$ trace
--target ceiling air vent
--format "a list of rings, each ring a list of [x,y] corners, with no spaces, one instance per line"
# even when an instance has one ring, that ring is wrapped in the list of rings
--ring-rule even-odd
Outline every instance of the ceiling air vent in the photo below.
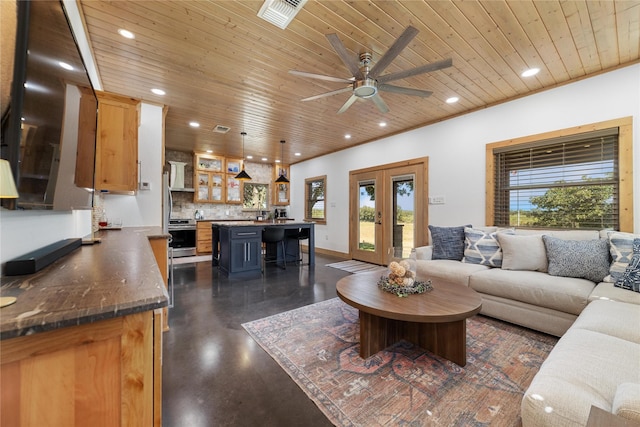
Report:
[[[213,130],[214,132],[221,133],[225,133],[229,132],[230,128],[230,127],[225,126],[221,125],[216,125]]]
[[[265,2],[258,13],[258,16],[267,21],[283,29],[284,30],[302,8],[307,0],[265,0]]]

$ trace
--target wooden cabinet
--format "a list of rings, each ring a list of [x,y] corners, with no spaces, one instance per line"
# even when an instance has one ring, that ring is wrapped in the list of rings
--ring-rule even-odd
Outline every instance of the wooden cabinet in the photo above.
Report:
[[[168,237],[164,238],[153,238],[149,239],[150,244],[157,264],[163,279],[164,283],[168,291],[168,276],[169,272],[168,263]],[[168,319],[168,307],[162,308],[163,314],[163,326],[162,324],[163,331],[169,330]]]
[[[289,174],[289,169],[288,165],[280,164],[275,164],[274,167],[273,179],[274,183],[272,185],[272,205],[277,206],[288,206],[290,203],[290,183],[278,183],[274,181],[283,175],[288,179],[290,179]]]
[[[219,265],[222,271],[229,275],[260,271],[261,267],[262,227],[245,226],[239,227],[230,227],[220,226],[220,246]]]
[[[242,170],[243,160],[239,159],[234,159],[226,158],[226,195],[225,202],[228,204],[241,204],[243,197],[242,193],[243,189],[242,182],[234,177]]]
[[[161,310],[152,310],[77,326],[73,326],[2,341],[2,351],[0,355],[0,368],[2,383],[0,405],[0,424],[4,426],[87,426],[91,425],[112,426],[161,426],[161,361],[162,343]]]
[[[207,254],[212,253],[212,232],[211,221],[198,221],[196,227],[196,251],[198,255]]]
[[[225,158],[203,153],[194,153],[194,186],[195,190],[194,203],[224,203],[225,199],[225,191],[226,187],[224,167],[225,167]]]
[[[95,168],[95,189],[119,192],[136,192],[137,184],[139,100],[102,92],[98,92],[98,125],[96,139]]]

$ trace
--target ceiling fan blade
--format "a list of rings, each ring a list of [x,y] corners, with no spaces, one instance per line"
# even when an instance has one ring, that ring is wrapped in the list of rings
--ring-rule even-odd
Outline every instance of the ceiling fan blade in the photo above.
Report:
[[[289,70],[289,74],[296,75],[302,77],[312,78],[327,81],[345,83],[351,83],[354,79],[348,79],[317,74],[294,70]]]
[[[346,92],[351,91],[353,90],[352,86],[348,86],[348,87],[329,92],[317,95],[302,99],[301,101],[310,101],[330,96]]]
[[[344,45],[337,35],[335,33],[326,35],[327,38],[334,49],[338,55],[354,77],[359,80],[364,78],[360,70],[358,61],[356,60],[355,56],[349,54],[349,53]]]
[[[357,96],[353,95],[343,104],[343,105],[337,113],[337,114],[341,114],[347,110],[358,98]]]
[[[410,95],[414,96],[427,97],[431,96],[433,92],[429,91],[409,88],[396,86],[392,85],[382,84],[383,85],[378,85],[378,89],[384,91],[401,94]]]
[[[379,111],[383,113],[387,113],[389,110],[388,106],[386,104],[379,94],[377,94],[372,97],[371,98],[379,110]]]
[[[446,68],[452,66],[452,59],[450,58],[444,60],[431,63],[408,70],[402,71],[395,73],[388,74],[377,78],[379,84],[401,79],[413,76]]]
[[[388,66],[411,41],[420,31],[410,25],[404,31],[396,40],[392,46],[387,51],[376,63],[369,73],[369,77],[374,78],[384,71]]]

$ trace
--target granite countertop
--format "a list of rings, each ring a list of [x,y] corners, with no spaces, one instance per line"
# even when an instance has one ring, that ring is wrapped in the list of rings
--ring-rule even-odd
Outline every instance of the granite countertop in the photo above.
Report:
[[[313,222],[307,222],[287,220],[286,219],[278,220],[252,221],[212,221],[212,223],[221,227],[225,227],[262,226],[285,225],[289,226],[302,225],[306,225],[313,224]]]
[[[17,297],[17,302],[0,310],[0,340],[75,325],[161,308],[168,305],[168,294],[149,242],[150,239],[169,238],[162,231],[161,227],[132,227],[119,230],[100,231],[98,235],[102,242],[79,248],[36,273],[29,275],[0,277],[1,295]]]

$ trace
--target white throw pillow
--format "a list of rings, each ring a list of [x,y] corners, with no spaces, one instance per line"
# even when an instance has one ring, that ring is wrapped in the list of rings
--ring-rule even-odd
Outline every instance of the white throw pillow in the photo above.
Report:
[[[511,235],[500,231],[497,235],[503,254],[502,269],[509,270],[522,270],[547,272],[547,260],[545,246],[541,235]]]

